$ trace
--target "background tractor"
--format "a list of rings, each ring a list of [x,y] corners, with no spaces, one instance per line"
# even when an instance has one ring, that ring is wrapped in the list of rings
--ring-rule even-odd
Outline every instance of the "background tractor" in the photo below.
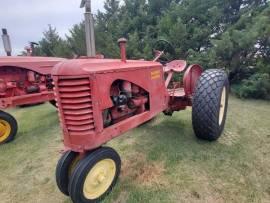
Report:
[[[48,101],[55,105],[51,72],[53,66],[64,59],[59,58],[39,57],[33,57],[35,45],[39,45],[34,42],[30,42],[30,46],[25,47],[27,57],[12,57],[11,41],[6,29],[2,29],[2,36],[3,44],[8,57],[0,57],[0,144],[8,143],[13,140],[17,132],[18,127],[16,119],[11,115],[3,111],[1,111],[11,107],[30,105],[41,103]]]
[[[50,101],[54,104],[53,84],[51,74],[52,67],[64,59],[56,58],[34,57],[0,57],[0,144],[7,143],[14,139],[18,128],[16,120],[13,116],[1,110],[4,110],[11,107],[13,107],[34,104]]]
[[[203,71],[201,66],[196,64],[187,66],[187,62],[180,60],[166,61],[170,45],[163,40],[164,48],[159,50],[155,50],[155,61],[131,60],[126,60],[126,39],[120,39],[121,60],[117,59],[86,59],[68,60],[61,62],[55,66],[52,73],[55,86],[55,91],[61,125],[63,130],[65,152],[59,160],[56,170],[56,181],[59,188],[64,194],[69,195],[74,203],[85,203],[96,202],[105,197],[115,184],[120,173],[121,165],[121,159],[117,152],[111,148],[101,146],[112,139],[152,119],[162,112],[170,117],[174,112],[186,109],[188,107],[192,107],[192,121],[195,135],[199,138],[211,141],[217,140],[221,135],[225,125],[228,103],[229,82],[225,71],[219,69]]]

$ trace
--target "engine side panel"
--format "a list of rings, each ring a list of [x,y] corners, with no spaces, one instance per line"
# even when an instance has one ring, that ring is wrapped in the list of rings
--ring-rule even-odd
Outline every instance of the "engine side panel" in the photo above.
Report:
[[[119,71],[101,74],[92,74],[88,76],[54,76],[55,86],[60,119],[63,130],[65,147],[80,152],[91,150],[105,143],[114,137],[116,137],[129,130],[146,122],[167,108],[167,101],[169,97],[166,90],[164,80],[162,66],[150,67],[146,67],[129,71]]]
[[[164,78],[162,68],[157,66],[153,68],[146,68],[138,70],[129,71],[115,72],[107,74],[96,74],[95,76],[99,93],[98,94],[100,110],[103,110],[112,107],[113,103],[110,97],[110,89],[113,83],[118,80],[128,81],[140,87],[149,92],[150,100],[150,104],[151,112],[154,113],[160,112],[160,109],[164,108],[166,104],[165,96],[166,90],[164,82]]]

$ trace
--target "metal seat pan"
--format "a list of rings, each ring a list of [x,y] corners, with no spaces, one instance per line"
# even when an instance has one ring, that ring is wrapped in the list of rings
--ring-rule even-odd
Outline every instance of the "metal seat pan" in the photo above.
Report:
[[[179,73],[183,72],[186,68],[187,64],[187,62],[183,60],[176,60],[174,61],[173,61],[167,64],[164,69],[164,72],[171,72],[171,71]]]

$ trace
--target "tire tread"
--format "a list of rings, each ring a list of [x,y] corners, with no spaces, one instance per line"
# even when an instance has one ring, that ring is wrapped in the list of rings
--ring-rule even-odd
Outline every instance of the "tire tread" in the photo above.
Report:
[[[228,91],[229,84],[227,75],[225,71],[218,69],[211,69],[204,72],[200,78],[197,84],[195,92],[193,97],[192,120],[193,128],[195,133],[198,138],[203,139],[210,141],[213,141],[218,139],[223,131],[226,118],[227,104],[226,100],[226,107],[225,111],[224,120],[221,126],[219,124],[219,112],[220,102],[222,91],[225,85],[227,92],[226,91],[226,97],[228,101]]]

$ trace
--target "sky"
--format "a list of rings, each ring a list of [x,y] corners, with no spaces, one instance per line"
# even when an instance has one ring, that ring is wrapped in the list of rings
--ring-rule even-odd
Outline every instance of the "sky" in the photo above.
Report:
[[[25,0],[27,1],[19,0],[0,0],[0,28],[6,28],[10,36],[13,50],[12,54],[15,55],[20,53],[28,43],[30,41],[39,41],[42,37],[42,33],[47,29],[49,24],[57,28],[58,33],[63,37],[67,34],[69,30],[73,25],[82,21],[83,17],[84,10],[79,8],[81,0]],[[92,7],[93,13],[97,13],[97,10],[103,10],[104,2],[106,0],[92,0]],[[0,56],[6,55],[5,54],[1,38],[0,43]]]

